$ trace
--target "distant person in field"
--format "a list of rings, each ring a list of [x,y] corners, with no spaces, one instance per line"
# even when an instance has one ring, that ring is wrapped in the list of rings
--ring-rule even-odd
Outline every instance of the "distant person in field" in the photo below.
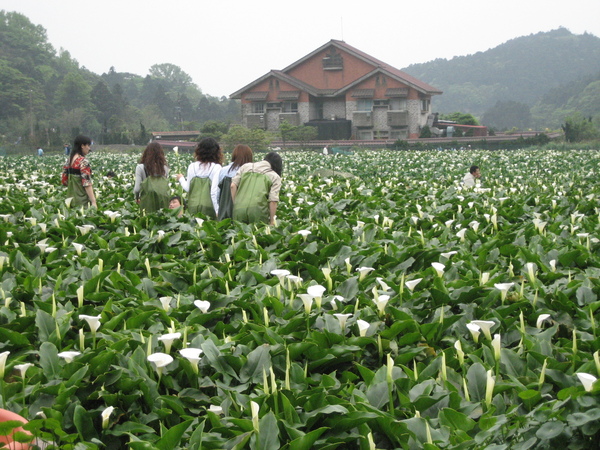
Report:
[[[192,215],[200,212],[211,218],[216,219],[219,213],[218,194],[219,175],[222,168],[221,166],[223,157],[221,149],[216,140],[212,138],[203,138],[197,145],[194,152],[197,161],[190,164],[188,168],[187,179],[181,174],[177,174],[176,177],[185,191],[188,192],[187,209]]]
[[[270,152],[265,156],[264,160],[257,163],[248,163],[243,165],[232,180],[231,193],[233,200],[233,219],[247,223],[262,222],[274,225],[276,212],[279,200],[279,194],[281,187],[281,179],[283,168],[282,157],[276,152]]]
[[[38,147],[37,151],[37,155],[40,157],[42,157],[44,153],[43,149],[40,147]]]
[[[218,193],[219,205],[218,220],[222,220],[228,218],[232,218],[233,208],[233,201],[231,195],[231,182],[233,178],[237,173],[241,166],[245,164],[253,161],[253,152],[249,146],[242,144],[238,144],[233,150],[230,164],[222,168],[219,177],[219,195]]]
[[[181,217],[183,214],[183,205],[181,197],[179,195],[175,195],[170,198],[169,205],[169,209],[179,209],[178,217]]]
[[[168,180],[169,169],[167,165],[165,155],[162,146],[157,142],[151,142],[144,150],[135,171],[135,177],[134,194],[136,202],[140,205],[140,209],[148,213],[167,208],[169,204],[170,192]]]
[[[474,165],[470,167],[469,173],[466,174],[463,179],[463,185],[467,187],[474,187],[476,184],[476,180],[480,178],[481,177],[481,173],[479,167],[475,165]]]
[[[62,180],[62,184],[67,186],[67,197],[72,198],[70,206],[90,206],[97,207],[96,200],[92,184],[92,173],[90,165],[86,157],[91,150],[91,139],[86,136],[80,135],[75,138],[73,149],[67,163],[63,168]]]

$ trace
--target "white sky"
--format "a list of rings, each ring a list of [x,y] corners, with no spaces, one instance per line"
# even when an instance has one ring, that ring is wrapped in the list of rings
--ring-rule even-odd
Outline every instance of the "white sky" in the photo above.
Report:
[[[440,58],[468,55],[495,47],[511,39],[563,27],[576,34],[587,32],[600,37],[600,0],[456,0],[452,1],[386,0],[300,0],[296,1],[276,0],[170,0],[0,0],[0,10],[21,12],[33,23],[46,29],[49,42],[58,50],[65,49],[83,66],[98,74],[106,73],[113,65],[117,71],[145,76],[153,64],[170,63],[181,67],[206,95],[228,96],[271,70],[284,68],[332,39],[339,39],[399,69]]]

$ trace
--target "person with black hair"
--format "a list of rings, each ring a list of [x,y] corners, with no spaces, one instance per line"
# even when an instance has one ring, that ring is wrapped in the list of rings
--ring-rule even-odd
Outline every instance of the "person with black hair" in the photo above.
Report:
[[[481,177],[481,173],[479,167],[475,165],[474,165],[470,167],[469,173],[468,173],[464,176],[463,181],[464,186],[470,187],[474,187],[476,184],[476,180],[480,178]]]
[[[219,175],[222,168],[222,161],[223,157],[221,148],[214,138],[204,138],[196,145],[195,152],[196,162],[191,163],[188,168],[187,178],[181,174],[177,174],[176,177],[185,191],[188,192],[187,205],[188,210],[192,215],[200,212],[211,218],[216,219],[219,211],[218,194]]]
[[[260,222],[275,224],[275,218],[281,186],[281,179],[283,168],[282,157],[276,152],[270,152],[265,156],[264,160],[257,163],[248,163],[243,165],[232,179],[231,188],[231,193],[233,201],[233,219],[247,223]]]
[[[91,150],[91,140],[88,136],[79,135],[75,138],[73,149],[69,156],[67,164],[63,167],[62,180],[62,184],[67,186],[67,197],[72,198],[70,206],[90,206],[97,207],[96,200],[92,184],[92,173],[90,165],[86,157]]]

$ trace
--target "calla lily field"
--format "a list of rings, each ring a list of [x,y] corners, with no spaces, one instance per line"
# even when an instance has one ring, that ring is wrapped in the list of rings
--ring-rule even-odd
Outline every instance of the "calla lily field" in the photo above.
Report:
[[[600,152],[528,149],[511,151],[355,151],[351,154],[325,156],[317,152],[283,151],[283,182],[275,225],[215,221],[170,210],[142,215],[132,195],[137,154],[91,153],[98,209],[70,208],[59,179],[64,157],[0,157],[0,406],[30,421],[13,438],[59,449],[386,449],[463,449],[596,448],[600,439],[600,342],[597,329],[600,286]],[[475,188],[464,188],[460,182],[471,164],[479,164],[483,177]],[[191,155],[168,154],[172,174],[191,163]],[[0,435],[8,435],[18,423],[0,423]],[[101,176],[108,168],[117,173],[115,179]]]

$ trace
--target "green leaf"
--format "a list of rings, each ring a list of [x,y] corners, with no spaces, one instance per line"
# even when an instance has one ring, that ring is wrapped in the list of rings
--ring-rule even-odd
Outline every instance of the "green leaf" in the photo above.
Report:
[[[250,380],[254,382],[262,382],[263,378],[263,373],[269,374],[269,369],[271,366],[270,345],[265,344],[258,347],[248,354],[246,363],[242,368],[240,372],[240,381],[244,383]]]
[[[94,438],[97,438],[98,436],[95,429],[93,425],[93,421],[91,416],[79,403],[75,408],[73,416],[73,421],[79,434],[84,441],[88,441]]]
[[[155,445],[159,450],[171,450],[179,446],[182,437],[185,432],[189,427],[193,420],[190,419],[172,427],[167,431]]]
[[[50,379],[58,379],[62,370],[60,364],[58,355],[58,351],[55,345],[49,342],[43,342],[40,347],[39,353],[40,359],[40,365],[42,368],[46,377]]]
[[[471,431],[475,427],[476,423],[473,419],[470,418],[466,415],[460,412],[450,408],[443,408],[439,414],[440,424],[448,426],[452,431],[461,430],[467,432]]]
[[[486,386],[487,378],[487,372],[485,368],[479,363],[474,363],[469,369],[467,373],[467,386],[469,391],[470,397],[472,401],[481,401],[485,399]]]
[[[322,427],[311,431],[300,437],[293,440],[289,443],[289,450],[311,450],[314,444],[317,440],[325,431],[330,429],[326,427]]]
[[[259,429],[257,442],[258,448],[266,450],[279,450],[281,447],[279,437],[279,430],[277,424],[277,420],[273,412],[270,411],[262,417],[259,422]]]
[[[558,436],[563,432],[565,428],[565,424],[557,420],[554,421],[546,422],[536,431],[536,435],[539,439],[548,440],[552,439]]]

